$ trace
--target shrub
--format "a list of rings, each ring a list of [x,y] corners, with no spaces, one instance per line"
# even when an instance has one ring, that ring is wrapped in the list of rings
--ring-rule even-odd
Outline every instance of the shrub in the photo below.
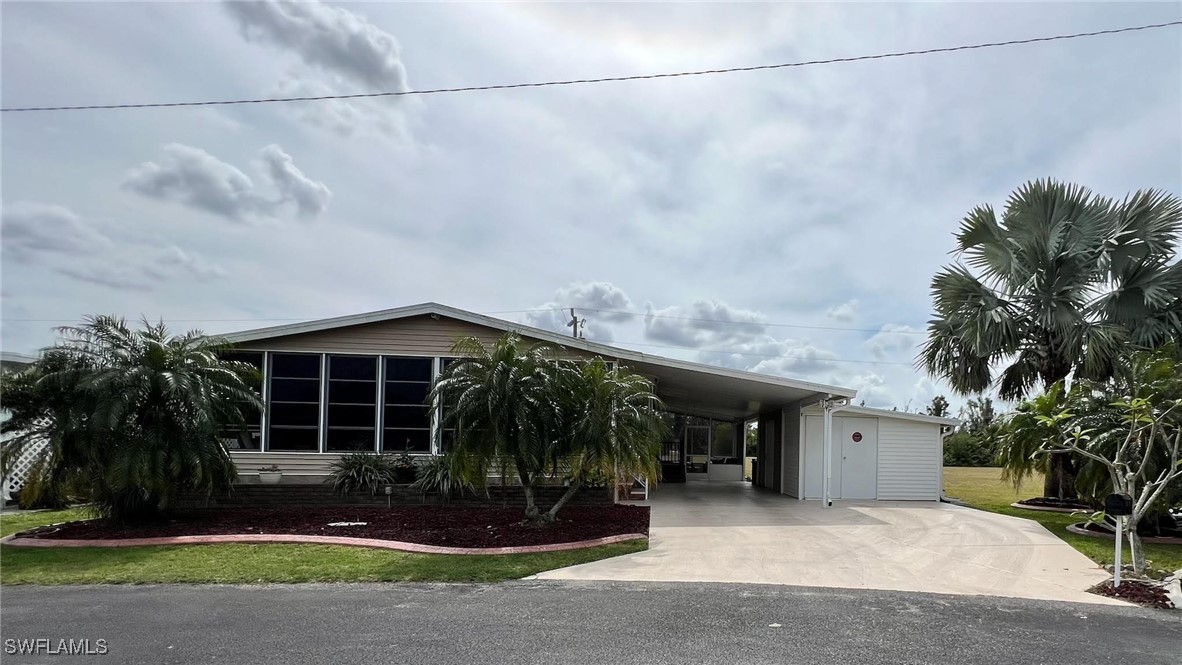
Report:
[[[987,439],[962,430],[947,437],[944,444],[944,466],[955,467],[979,467],[992,466],[994,462],[994,455],[992,447]]]
[[[393,463],[382,455],[374,453],[359,452],[346,455],[332,464],[329,479],[333,481],[335,491],[341,495],[356,491],[368,491],[372,494],[377,494],[379,487],[395,483],[395,471]]]
[[[461,474],[456,473],[452,464],[453,460],[447,456],[438,456],[431,459],[424,464],[418,467],[418,477],[411,486],[424,494],[435,493],[447,500],[453,496],[476,492],[476,487]]]

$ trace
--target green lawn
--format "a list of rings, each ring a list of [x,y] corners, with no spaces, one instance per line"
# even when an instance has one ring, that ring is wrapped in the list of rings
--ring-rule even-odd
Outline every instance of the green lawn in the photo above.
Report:
[[[944,472],[946,496],[960,500],[975,508],[1034,520],[1099,564],[1112,564],[1114,556],[1114,543],[1108,540],[1077,535],[1066,531],[1066,525],[1083,521],[1083,516],[1013,508],[1010,503],[1041,494],[1042,480],[1040,476],[1026,481],[1020,490],[1015,490],[1012,484],[1001,481],[999,468],[979,468],[945,467]],[[1182,545],[1146,544],[1146,558],[1154,568],[1161,568],[1172,571],[1182,568]],[[1126,545],[1122,560],[1129,562],[1131,556]]]
[[[646,541],[633,541],[589,549],[548,553],[512,555],[430,555],[338,546],[266,544],[259,545],[239,544],[114,548],[37,549],[0,546],[0,584],[48,584],[237,583],[356,582],[495,582],[520,578],[539,572],[645,550]],[[78,510],[0,516],[0,528],[4,535],[40,525],[80,518]]]
[[[46,511],[22,513],[8,513],[0,514],[0,538],[21,531],[49,524],[86,519],[90,517],[81,507],[58,511]]]

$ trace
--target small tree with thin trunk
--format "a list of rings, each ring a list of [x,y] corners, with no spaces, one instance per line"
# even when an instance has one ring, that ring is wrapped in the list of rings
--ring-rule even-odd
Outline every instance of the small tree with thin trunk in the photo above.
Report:
[[[1143,546],[1137,528],[1140,521],[1154,510],[1172,483],[1182,482],[1182,430],[1173,419],[1182,408],[1182,399],[1172,401],[1163,407],[1157,406],[1148,398],[1136,397],[1127,401],[1115,402],[1111,406],[1120,412],[1120,427],[1107,430],[1086,429],[1077,424],[1061,439],[1047,441],[1045,452],[1072,452],[1098,463],[1109,471],[1113,492],[1133,497],[1132,513],[1126,517],[1123,529],[1129,541],[1135,573],[1142,574],[1146,566]],[[1069,424],[1078,417],[1067,411],[1050,416],[1038,416],[1038,420],[1048,429],[1057,430],[1065,423]],[[1159,459],[1164,452],[1164,460]]]

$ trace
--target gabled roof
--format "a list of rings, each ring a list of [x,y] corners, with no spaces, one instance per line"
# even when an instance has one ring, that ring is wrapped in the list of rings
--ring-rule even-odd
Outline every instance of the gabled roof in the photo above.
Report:
[[[961,424],[960,420],[952,418],[937,417],[926,414],[850,405],[842,408],[836,415],[847,414],[855,414],[905,420],[950,426],[956,426]],[[820,407],[810,407],[806,412],[811,413],[820,413]]]
[[[525,336],[625,361],[638,366],[638,372],[650,367],[659,379],[663,375],[681,375],[685,372],[693,372],[736,380],[753,382],[767,386],[791,389],[793,393],[821,394],[853,398],[857,391],[852,389],[668,358],[589,341],[436,303],[430,302],[415,305],[372,312],[262,328],[221,336],[232,343],[244,343],[279,337],[421,316],[440,316],[504,331],[513,331]]]

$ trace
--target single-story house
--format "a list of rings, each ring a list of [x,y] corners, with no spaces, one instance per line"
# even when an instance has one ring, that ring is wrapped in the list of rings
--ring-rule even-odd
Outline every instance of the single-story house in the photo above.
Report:
[[[239,332],[224,336],[236,346],[232,357],[254,364],[262,372],[265,409],[259,421],[228,434],[226,440],[245,483],[257,479],[256,470],[274,465],[282,469],[284,480],[321,482],[338,456],[357,450],[433,455],[442,450],[450,433],[441,428],[440,408],[424,405],[431,382],[448,360],[455,340],[471,335],[490,344],[508,330],[528,339],[559,344],[571,357],[599,357],[650,378],[665,406],[671,434],[661,453],[664,481],[742,481],[745,423],[758,420],[759,439],[752,483],[800,499],[875,499],[939,501],[942,493],[942,439],[956,420],[853,406],[856,390],[661,357],[584,340],[438,304],[426,304]]]

